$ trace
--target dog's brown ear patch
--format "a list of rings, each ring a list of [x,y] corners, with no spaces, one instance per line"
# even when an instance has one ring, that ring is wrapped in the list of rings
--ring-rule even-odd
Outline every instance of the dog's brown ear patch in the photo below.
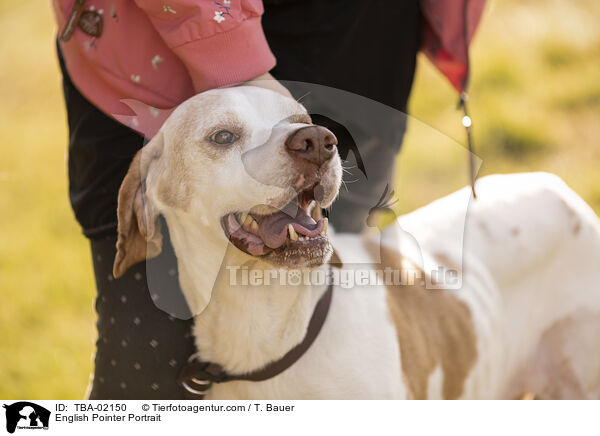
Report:
[[[155,138],[139,151],[134,158],[119,190],[117,214],[118,218],[118,238],[116,246],[117,252],[113,266],[113,274],[115,278],[121,277],[129,267],[143,260],[155,257],[162,251],[162,236],[159,218],[159,212],[146,195],[146,178],[150,164],[162,154],[163,142],[162,136],[160,132]]]

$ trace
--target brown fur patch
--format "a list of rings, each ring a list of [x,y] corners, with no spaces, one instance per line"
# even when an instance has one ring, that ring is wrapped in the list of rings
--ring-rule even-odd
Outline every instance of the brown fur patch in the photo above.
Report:
[[[172,208],[178,209],[186,212],[192,199],[192,190],[188,182],[189,178],[188,174],[189,172],[184,162],[179,162],[179,165],[176,170],[170,169],[168,174],[158,186],[157,193],[158,199],[164,204]]]
[[[465,381],[477,358],[476,337],[471,314],[468,306],[449,291],[437,290],[428,290],[417,284],[402,286],[388,286],[387,298],[392,320],[395,325],[401,352],[402,371],[412,399],[427,399],[428,380],[436,366],[440,366],[443,372],[443,398],[448,399],[456,399],[462,395]],[[401,255],[386,247],[371,243],[367,247],[372,254],[381,253],[381,267],[399,269],[403,266]]]
[[[439,263],[447,268],[447,269],[455,271],[459,273],[462,271],[462,268],[452,260],[449,256],[444,253],[440,252],[434,252],[436,253],[432,253],[432,257]]]
[[[132,162],[119,190],[117,214],[118,218],[118,238],[116,246],[117,250],[113,266],[113,274],[115,278],[121,277],[129,267],[144,260],[158,256],[162,249],[162,235],[158,211],[146,196],[146,178],[150,164],[161,155],[163,147],[163,138],[159,132],[151,142],[138,151]]]
[[[512,399],[516,393],[524,390],[534,392],[537,399],[561,400],[572,399],[589,399],[584,387],[589,385],[589,380],[597,380],[597,362],[599,362],[596,351],[600,343],[600,321],[599,313],[582,309],[556,321],[545,330],[541,336],[537,347],[529,358],[522,362],[508,387],[506,396]]]

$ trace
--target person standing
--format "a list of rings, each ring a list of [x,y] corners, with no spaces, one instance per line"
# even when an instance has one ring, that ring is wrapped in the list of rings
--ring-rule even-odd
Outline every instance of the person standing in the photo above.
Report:
[[[58,28],[57,51],[61,70],[69,131],[68,155],[69,197],[76,218],[90,242],[98,295],[95,304],[98,317],[94,376],[89,395],[90,399],[183,399],[184,391],[175,382],[178,373],[194,350],[190,314],[178,286],[176,259],[166,234],[161,256],[133,266],[118,280],[112,276],[117,227],[116,211],[118,190],[134,155],[151,138],[174,107],[196,94],[214,88],[244,83],[268,88],[289,95],[289,91],[275,79],[322,85],[354,93],[405,113],[415,71],[417,51],[423,50],[461,93],[468,80],[468,45],[483,9],[484,0],[407,0],[403,1],[313,0],[264,0],[181,0],[52,0]],[[369,171],[368,181],[351,185],[329,217],[337,231],[357,232],[362,229],[369,205],[364,199],[381,195],[381,186],[390,180],[395,156],[400,149],[401,137],[364,150],[369,135],[352,137],[363,161],[368,161],[376,171]],[[334,120],[323,119],[340,139],[344,134]],[[149,277],[156,264],[169,273]],[[340,154],[348,154],[341,142]]]

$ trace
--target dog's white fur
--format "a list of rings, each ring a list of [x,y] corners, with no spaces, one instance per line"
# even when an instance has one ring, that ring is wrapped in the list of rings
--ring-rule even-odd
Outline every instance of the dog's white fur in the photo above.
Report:
[[[556,176],[538,173],[487,177],[478,181],[479,200],[471,202],[466,222],[464,248],[449,236],[460,226],[465,214],[459,205],[468,203],[469,189],[464,189],[401,218],[381,234],[381,243],[401,252],[402,239],[396,236],[408,232],[419,242],[425,270],[436,270],[436,252],[462,266],[462,289],[451,292],[469,307],[477,340],[477,357],[464,382],[461,398],[508,398],[528,389],[543,391],[549,382],[561,386],[552,365],[544,365],[554,352],[567,360],[576,376],[576,386],[569,380],[556,397],[598,397],[600,393],[600,265],[600,221],[587,205]],[[146,204],[146,219],[152,219],[159,211],[166,219],[178,261],[181,287],[196,317],[194,331],[199,355],[235,374],[253,371],[280,357],[303,339],[312,311],[326,286],[230,286],[230,267],[251,263],[253,269],[272,270],[274,266],[228,245],[219,220],[228,213],[267,204],[277,209],[293,197],[298,170],[283,144],[288,135],[302,125],[296,115],[305,113],[303,106],[269,90],[246,86],[205,92],[179,106],[144,152],[155,153],[144,172]],[[385,286],[336,287],[327,321],[313,345],[294,365],[280,375],[263,382],[238,381],[212,385],[208,399],[312,399],[410,398],[395,327],[390,318]],[[361,258],[370,263],[363,236],[330,233],[330,238],[342,261],[352,259],[343,268],[365,268],[353,262]],[[328,206],[338,193],[341,175],[340,161],[336,155],[322,175],[326,195],[321,205]],[[206,139],[219,127],[235,131],[241,139],[230,147],[218,147]],[[439,366],[429,376],[427,398],[442,398],[443,373]],[[544,340],[547,331],[556,328],[571,341]]]

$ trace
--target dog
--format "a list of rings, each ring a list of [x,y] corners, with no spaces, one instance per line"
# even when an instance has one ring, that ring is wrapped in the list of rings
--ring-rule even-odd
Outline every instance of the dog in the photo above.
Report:
[[[121,187],[118,202],[119,231],[114,277],[122,276],[131,264],[159,255],[162,243],[159,215],[165,218],[177,259],[180,285],[195,318],[196,358],[233,377],[209,380],[203,394],[206,399],[489,399],[516,398],[528,391],[541,398],[599,398],[600,388],[600,222],[592,210],[556,176],[540,173],[486,176],[477,182],[478,199],[470,203],[462,244],[449,235],[465,220],[460,204],[468,203],[471,190],[466,188],[396,220],[377,235],[337,234],[318,213],[332,204],[340,188],[343,173],[335,136],[324,127],[314,125],[304,107],[293,99],[262,88],[242,86],[203,92],[180,105],[148,144],[135,157]],[[241,271],[259,272],[261,277],[293,273],[313,275],[339,273],[360,274],[362,270],[416,270],[424,273],[442,268],[460,273],[461,285],[458,289],[428,289],[422,284],[369,283],[346,286],[297,282],[243,283]],[[292,360],[267,377],[243,378],[286,360]],[[403,242],[409,233],[419,245],[417,256]],[[314,315],[327,304],[326,317]],[[289,358],[300,346],[302,355]],[[316,317],[321,323],[311,334]]]

